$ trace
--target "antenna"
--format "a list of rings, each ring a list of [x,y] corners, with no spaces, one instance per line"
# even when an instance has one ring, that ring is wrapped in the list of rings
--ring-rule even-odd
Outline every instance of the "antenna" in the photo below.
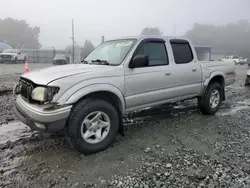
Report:
[[[73,57],[72,56],[73,60],[73,64],[74,62],[74,56],[75,52],[74,54],[75,48],[74,50],[75,45],[74,47],[75,42],[74,37],[74,21],[72,18],[72,51],[73,55],[72,53]]]
[[[174,23],[174,34],[176,37],[176,25]]]

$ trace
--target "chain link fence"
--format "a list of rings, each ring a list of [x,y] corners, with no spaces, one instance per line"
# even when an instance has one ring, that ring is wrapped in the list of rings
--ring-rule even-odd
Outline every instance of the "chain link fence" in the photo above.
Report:
[[[52,63],[54,58],[56,54],[63,54],[68,58],[70,59],[70,63],[73,63],[71,59],[72,59],[72,54],[68,51],[61,49],[21,49],[22,53],[26,54],[28,62],[31,63]],[[75,59],[74,63],[80,62],[80,51],[75,51],[75,55],[74,59]]]

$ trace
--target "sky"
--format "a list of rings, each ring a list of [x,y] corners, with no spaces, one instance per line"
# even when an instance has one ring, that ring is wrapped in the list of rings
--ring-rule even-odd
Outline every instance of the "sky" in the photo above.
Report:
[[[76,44],[83,45],[85,40],[91,40],[95,46],[101,42],[101,35],[105,36],[105,40],[123,36],[139,35],[144,27],[159,27],[162,32],[166,35],[183,35],[187,30],[191,29],[194,23],[215,24],[226,24],[230,22],[236,22],[241,19],[246,19],[250,20],[250,0],[1,0],[0,7],[0,19],[10,17],[16,19],[24,19],[32,26],[39,26],[41,30],[40,37],[40,42],[43,47],[49,47],[64,48],[71,43],[71,20],[74,19],[75,27],[75,38]]]

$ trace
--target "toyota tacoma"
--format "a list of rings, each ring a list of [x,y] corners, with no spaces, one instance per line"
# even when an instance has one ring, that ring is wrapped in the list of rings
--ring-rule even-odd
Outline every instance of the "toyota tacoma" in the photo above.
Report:
[[[138,36],[116,39],[104,42],[97,47],[84,59],[81,64],[70,64],[58,67],[52,67],[32,72],[27,73],[21,76],[19,83],[15,86],[14,91],[17,96],[15,107],[15,114],[24,124],[28,125],[31,129],[49,132],[54,132],[64,130],[68,142],[78,151],[84,154],[92,154],[106,149],[115,140],[117,133],[124,134],[123,129],[123,115],[129,112],[158,105],[196,98],[198,99],[198,105],[201,112],[208,115],[212,115],[216,113],[225,99],[225,87],[233,83],[235,78],[235,66],[233,62],[209,61],[198,61],[196,52],[194,47],[188,39],[158,36]]]

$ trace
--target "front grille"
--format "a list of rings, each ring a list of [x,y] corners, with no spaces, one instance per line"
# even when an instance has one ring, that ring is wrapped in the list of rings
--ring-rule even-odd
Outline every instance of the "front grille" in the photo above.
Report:
[[[12,57],[12,55],[1,55],[1,58],[7,59],[11,59]]]
[[[19,83],[19,87],[21,96],[28,100],[30,100],[31,96],[31,93],[34,87],[32,82],[22,79],[20,79]]]

